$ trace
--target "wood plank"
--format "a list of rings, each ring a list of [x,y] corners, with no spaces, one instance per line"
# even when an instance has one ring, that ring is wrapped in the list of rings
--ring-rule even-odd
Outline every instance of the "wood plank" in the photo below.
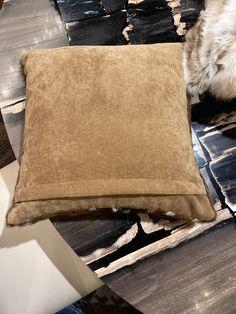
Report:
[[[72,22],[79,21],[90,18],[90,19],[95,17],[102,16],[116,12],[126,8],[127,0],[93,0],[89,1],[85,0],[55,0],[55,2],[64,22],[67,23]]]
[[[20,102],[14,105],[7,107],[1,109],[1,111],[4,123],[8,134],[9,140],[13,149],[15,157],[19,163],[22,155],[23,149],[23,138],[25,115],[25,101]]]
[[[59,0],[61,1],[56,0],[57,6],[61,14],[63,21],[67,23],[70,22],[91,18],[104,15],[105,13],[102,8],[101,1],[97,0],[89,0],[91,1],[83,0]]]
[[[236,99],[231,100],[230,102],[226,102],[214,99],[211,95],[204,95],[201,99],[200,103],[196,104],[193,109],[193,128],[198,139],[207,157],[207,162],[209,166],[210,175],[211,179],[218,185],[218,190],[221,195],[221,199],[222,203],[228,206],[232,214],[236,218],[236,174],[235,170],[236,160],[236,113],[235,109]]]
[[[128,14],[129,27],[126,30],[127,36],[131,44],[146,44],[166,42],[175,42],[183,40],[177,35],[172,16],[171,11],[165,0],[154,0],[152,1],[143,1],[137,4],[129,3],[127,10]]]
[[[201,234],[206,231],[208,231],[213,227],[226,220],[231,219],[232,221],[232,217],[227,209],[220,211],[217,216],[216,220],[210,223],[200,223],[196,222],[188,225],[185,225],[172,232],[172,234],[157,241],[152,242],[152,243],[132,252],[133,253],[128,254],[123,257],[112,262],[108,265],[104,267],[98,268],[95,272],[100,278],[107,275],[117,271],[118,270],[133,264],[140,260],[161,252],[164,250],[175,247],[181,243],[185,241],[189,240]]]
[[[127,0],[115,0],[117,1],[111,0],[101,0],[102,5],[106,13],[109,14],[114,12],[119,11],[126,8],[127,2]]]
[[[0,169],[6,166],[15,160],[15,156],[14,154],[8,138],[4,123],[2,117],[1,112],[0,114]]]
[[[70,45],[121,45],[126,44],[125,38],[123,37],[122,33],[127,24],[126,17],[127,19],[127,11],[122,11],[113,14],[109,16],[98,17],[78,22],[70,23],[66,23],[66,28],[70,41]]]
[[[136,224],[137,220],[136,215],[124,215],[114,216],[100,215],[99,217],[93,218],[89,217],[85,218],[77,218],[73,219],[68,217],[63,220],[59,217],[59,218],[52,219],[54,225],[63,237],[66,240],[79,256],[83,256],[87,263],[91,262],[94,258],[104,256],[104,252],[96,255],[96,250],[103,250],[106,248],[111,246],[115,250],[119,248],[119,244],[115,245],[113,244],[118,240],[121,246],[128,243],[136,236],[137,230]],[[120,238],[123,234],[125,238],[122,242]],[[95,233],[97,236],[90,236]]]
[[[24,77],[21,70],[20,59],[23,53],[27,50],[35,48],[50,48],[68,45],[68,40],[65,32],[64,27],[59,15],[52,2],[47,0],[36,1],[30,0],[11,0],[4,3],[2,15],[0,21],[0,40],[1,44],[0,49],[0,66],[1,70],[0,85],[0,107],[12,104],[24,98],[25,96],[25,86]]]
[[[200,12],[204,9],[205,5],[205,0],[197,0],[199,1],[193,0],[166,0],[169,6],[172,10],[173,20],[174,20],[174,24],[176,27],[176,31],[179,36],[183,36],[186,35],[187,31],[195,24],[199,16]]]

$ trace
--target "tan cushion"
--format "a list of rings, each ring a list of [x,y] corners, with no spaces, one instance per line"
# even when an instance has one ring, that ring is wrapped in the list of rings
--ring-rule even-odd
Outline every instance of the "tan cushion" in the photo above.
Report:
[[[169,214],[181,219],[191,220],[195,218],[205,221],[215,219],[215,213],[209,202],[203,182],[195,163],[191,143],[191,139],[181,62],[182,48],[181,44],[156,44],[158,45],[103,47],[71,47],[30,51],[22,57],[27,86],[27,96],[24,147],[24,151],[13,205],[8,216],[8,224],[20,224],[62,214],[81,214],[92,212],[94,208],[127,208],[139,211],[144,211],[154,216]]]

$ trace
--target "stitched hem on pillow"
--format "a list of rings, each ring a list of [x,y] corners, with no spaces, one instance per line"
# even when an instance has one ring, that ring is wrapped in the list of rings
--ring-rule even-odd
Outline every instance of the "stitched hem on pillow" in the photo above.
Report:
[[[22,188],[18,184],[15,195],[15,202],[29,201],[43,199],[74,197],[82,197],[126,195],[161,195],[159,194],[170,195],[175,194],[179,195],[181,194],[186,195],[190,194],[199,195],[201,194],[206,195],[205,187],[201,178],[193,182],[186,181],[166,180],[136,179],[122,179],[100,180],[87,180],[47,184],[25,186]]]

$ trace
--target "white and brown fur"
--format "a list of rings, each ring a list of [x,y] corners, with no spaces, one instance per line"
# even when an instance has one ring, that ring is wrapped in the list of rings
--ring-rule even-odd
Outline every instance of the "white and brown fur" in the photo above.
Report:
[[[198,21],[194,27],[190,30],[186,36],[186,41],[184,45],[184,68],[187,90],[190,95],[201,94],[208,91],[218,98],[225,99],[229,99],[236,98],[236,0],[207,0],[205,11],[202,11]]]

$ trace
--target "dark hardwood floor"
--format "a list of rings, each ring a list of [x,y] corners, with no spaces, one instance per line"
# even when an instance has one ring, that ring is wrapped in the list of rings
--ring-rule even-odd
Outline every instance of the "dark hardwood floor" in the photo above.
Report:
[[[230,224],[194,239],[175,248],[153,256],[128,267],[122,269],[111,275],[104,277],[103,281],[107,284],[117,293],[131,304],[144,313],[167,314],[193,313],[212,314],[231,314],[236,313],[236,232],[235,225],[231,222]]]
[[[31,0],[10,0],[4,2],[0,20],[0,67],[1,71],[0,80],[0,107],[6,105],[10,105],[25,98],[25,84],[24,77],[21,70],[20,58],[25,51],[34,48],[50,48],[68,45],[68,41],[63,24],[57,11],[56,11],[52,1],[48,0],[33,1]]]

